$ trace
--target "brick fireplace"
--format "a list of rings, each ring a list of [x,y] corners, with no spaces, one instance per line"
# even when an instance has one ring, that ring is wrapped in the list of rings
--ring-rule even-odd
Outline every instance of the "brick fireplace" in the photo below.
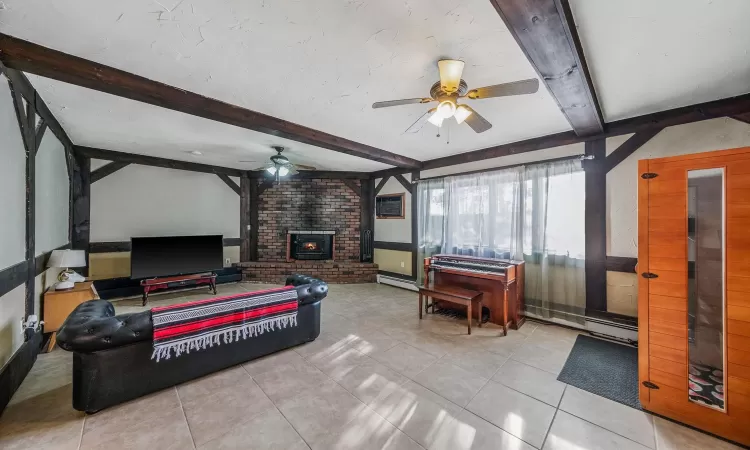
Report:
[[[317,277],[333,283],[350,283],[375,282],[377,273],[377,264],[361,262],[360,241],[360,196],[342,180],[330,179],[307,179],[303,180],[284,180],[268,188],[260,194],[258,202],[258,261],[244,261],[239,264],[243,269],[243,276],[245,280],[276,283],[284,280],[289,273],[301,273]],[[309,245],[318,240],[301,239],[306,236],[330,236],[330,256],[323,259],[311,259],[313,251],[293,258],[295,240]],[[346,180],[357,185],[361,185],[358,180]]]

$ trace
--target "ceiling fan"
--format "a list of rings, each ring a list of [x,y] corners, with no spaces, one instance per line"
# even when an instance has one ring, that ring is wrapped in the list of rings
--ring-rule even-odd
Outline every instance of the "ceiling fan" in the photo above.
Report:
[[[469,106],[457,103],[459,99],[467,99],[471,100],[537,93],[540,82],[536,79],[530,79],[478,88],[469,90],[466,82],[461,78],[465,63],[457,60],[439,60],[438,65],[440,80],[433,85],[430,90],[430,97],[405,99],[372,103],[373,109],[410,104],[439,102],[437,106],[428,111],[406,130],[407,133],[415,133],[421,130],[425,123],[429,122],[438,127],[442,126],[445,119],[455,117],[457,124],[466,123],[477,133],[481,133],[490,129],[493,125]]]
[[[317,167],[291,163],[287,157],[281,154],[286,149],[281,146],[271,146],[278,153],[270,157],[270,162],[267,163],[262,167],[253,170],[264,170],[273,176],[278,183],[280,177],[284,177],[290,174],[295,174],[299,173],[298,170],[317,170]]]

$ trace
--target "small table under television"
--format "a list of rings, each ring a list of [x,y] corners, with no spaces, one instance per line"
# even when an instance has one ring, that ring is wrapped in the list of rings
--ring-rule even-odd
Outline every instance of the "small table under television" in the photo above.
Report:
[[[176,287],[184,287],[208,284],[214,295],[217,293],[216,286],[216,281],[217,275],[214,273],[206,273],[202,274],[184,275],[168,277],[160,277],[142,280],[141,285],[143,289],[142,305],[146,307],[149,293],[153,291]]]

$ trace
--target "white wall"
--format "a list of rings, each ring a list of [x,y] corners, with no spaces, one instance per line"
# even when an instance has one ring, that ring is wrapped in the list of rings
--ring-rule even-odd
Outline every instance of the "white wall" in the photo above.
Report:
[[[637,257],[637,162],[641,159],[648,159],[750,146],[750,125],[728,118],[721,118],[666,128],[613,169],[607,175],[607,255],[612,256]],[[612,152],[620,142],[626,141],[627,135],[607,140],[607,153]]]
[[[404,199],[405,219],[378,219],[376,216],[374,227],[374,240],[379,241],[392,242],[411,243],[411,231],[412,217],[411,208],[412,200],[411,195],[399,181],[395,177],[391,177],[386,183],[377,195],[384,195],[405,193]],[[404,178],[409,182],[411,181],[411,174],[403,174]],[[375,179],[376,186],[380,183],[381,179]]]
[[[8,85],[4,76],[0,76],[0,206],[3,210],[0,214],[0,271],[25,260],[25,152]],[[20,322],[25,313],[24,296],[25,291],[23,283],[0,298],[0,368],[6,363],[24,341]]]
[[[222,234],[226,238],[239,238],[240,210],[240,197],[216,175],[136,165],[130,165],[92,184],[91,189],[91,242],[129,241],[133,236],[157,236],[211,234]],[[92,170],[106,163],[92,161]]]
[[[48,130],[44,135],[35,160],[36,167],[35,178],[35,250],[36,256],[52,250],[69,243],[69,192],[70,188],[66,165],[65,150],[62,144],[52,132]]]

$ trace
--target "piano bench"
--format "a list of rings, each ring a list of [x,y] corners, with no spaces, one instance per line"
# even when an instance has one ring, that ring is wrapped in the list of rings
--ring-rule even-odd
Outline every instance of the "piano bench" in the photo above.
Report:
[[[471,335],[471,318],[473,309],[477,310],[477,321],[480,328],[482,325],[482,300],[483,294],[482,292],[449,286],[442,286],[438,287],[430,286],[419,288],[419,318],[422,319],[422,309],[424,304],[425,314],[427,311],[427,306],[426,302],[427,298],[432,297],[433,301],[433,312],[434,310],[434,301],[439,300],[461,305],[466,306],[467,308],[468,334]]]

